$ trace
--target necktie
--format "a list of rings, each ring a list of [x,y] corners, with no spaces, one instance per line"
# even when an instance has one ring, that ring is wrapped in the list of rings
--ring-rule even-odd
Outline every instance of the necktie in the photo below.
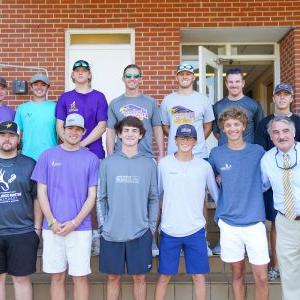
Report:
[[[283,157],[283,167],[285,168],[283,171],[283,178],[284,198],[284,212],[286,217],[290,220],[295,220],[296,216],[294,198],[291,185],[292,175],[292,169],[288,169],[290,168],[290,160],[288,154],[284,154]]]

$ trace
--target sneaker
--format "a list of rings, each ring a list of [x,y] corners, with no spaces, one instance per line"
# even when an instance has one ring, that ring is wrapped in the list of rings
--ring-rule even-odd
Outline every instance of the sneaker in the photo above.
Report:
[[[208,257],[213,256],[213,253],[209,246],[207,244],[207,251]]]
[[[154,238],[152,241],[152,257],[155,257],[159,255],[159,250],[155,240]]]
[[[279,278],[280,278],[280,273],[278,269],[273,267],[272,266],[268,272],[268,279],[271,281],[273,281]]]
[[[221,247],[219,242],[215,247],[212,248],[212,251],[214,255],[221,255]]]
[[[94,257],[95,256],[99,255],[100,249],[100,232],[97,230],[92,230],[92,240],[91,253]]]

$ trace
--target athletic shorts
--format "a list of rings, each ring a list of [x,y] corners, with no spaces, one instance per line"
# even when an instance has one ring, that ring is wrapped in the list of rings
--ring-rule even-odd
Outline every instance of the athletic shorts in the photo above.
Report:
[[[35,231],[26,233],[10,235],[6,235],[0,236],[0,273],[7,273],[14,276],[26,276],[35,273],[36,269],[37,251],[38,250],[39,238]]]
[[[205,234],[205,230],[204,228],[191,235],[183,237],[174,237],[167,234],[161,231],[160,238],[159,265],[158,271],[160,274],[171,275],[177,273],[180,259],[180,253],[183,248],[186,267],[186,272],[189,274],[205,274],[210,272],[208,256],[207,251],[207,244]]]
[[[78,231],[73,231],[66,236],[62,236],[55,234],[50,230],[42,230],[43,240],[43,271],[46,273],[60,273],[66,271],[68,268],[68,274],[72,276],[84,276],[91,273],[90,263],[92,236],[92,230]]]
[[[126,268],[127,274],[133,275],[138,274],[144,274],[150,271],[152,267],[152,242],[153,236],[149,228],[145,234],[138,238],[127,242],[113,242],[105,240],[102,236],[100,239],[100,245],[99,268],[100,272],[108,274],[125,274],[125,264]]]
[[[270,189],[263,193],[265,207],[266,219],[272,222],[275,222],[276,214],[277,216],[277,211],[274,207],[273,192],[271,188]]]
[[[264,223],[260,222],[253,225],[245,226],[241,227],[235,226],[230,225],[219,219],[218,224],[220,231],[221,258],[224,262],[231,263],[240,261],[244,260],[245,254],[245,249],[246,249],[249,260],[250,263],[256,265],[263,265],[269,263],[270,259],[269,258],[267,237],[266,233],[266,229]]]

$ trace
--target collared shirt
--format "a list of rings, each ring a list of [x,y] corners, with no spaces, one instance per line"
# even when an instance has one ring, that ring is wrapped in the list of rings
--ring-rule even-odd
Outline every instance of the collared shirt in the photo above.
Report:
[[[284,213],[284,192],[282,176],[283,176],[283,170],[279,167],[283,167],[283,152],[274,147],[266,153],[263,157],[261,161],[262,178],[264,189],[265,190],[272,186],[273,191],[274,205],[275,209],[283,213]],[[295,148],[294,146],[287,152],[292,166],[296,163],[296,150],[298,155],[297,162],[296,166],[292,170],[292,180],[291,184],[294,197],[296,213],[298,215],[300,215],[300,164],[299,160],[300,158],[300,143],[296,143]]]

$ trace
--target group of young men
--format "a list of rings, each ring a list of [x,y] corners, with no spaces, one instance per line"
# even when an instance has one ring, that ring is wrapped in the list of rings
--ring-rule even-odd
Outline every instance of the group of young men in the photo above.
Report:
[[[0,107],[0,215],[0,300],[5,299],[5,274],[13,275],[16,299],[32,299],[32,289],[29,277],[35,270],[38,243],[42,231],[43,241],[43,271],[51,274],[51,299],[66,299],[65,280],[67,269],[74,281],[74,299],[88,299],[89,292],[87,275],[91,272],[90,259],[94,227],[101,232],[99,271],[107,274],[107,300],[119,299],[122,274],[127,273],[133,276],[133,299],[146,300],[146,274],[152,267],[151,245],[156,231],[160,231],[159,276],[154,297],[156,300],[165,299],[168,284],[171,276],[177,273],[181,251],[184,251],[187,273],[192,274],[197,299],[205,299],[205,274],[209,272],[209,266],[205,228],[206,221],[203,212],[207,189],[216,203],[215,219],[220,229],[221,260],[231,264],[233,293],[234,299],[244,299],[245,248],[253,269],[256,299],[268,299],[267,267],[269,262],[268,244],[265,226],[265,209],[263,192],[272,186],[275,209],[279,211],[276,218],[277,240],[276,244],[284,299],[298,299],[300,291],[297,285],[299,256],[298,221],[300,217],[299,186],[298,143],[299,117],[290,113],[290,104],[293,99],[293,90],[289,84],[281,83],[274,88],[275,114],[265,120],[259,103],[243,94],[244,80],[240,69],[229,69],[226,76],[227,96],[212,107],[206,98],[193,90],[195,75],[192,65],[180,65],[175,72],[179,90],[165,97],[159,109],[154,99],[142,94],[140,90],[142,71],[138,65],[129,65],[124,70],[122,78],[126,92],[108,105],[103,94],[91,88],[92,73],[88,62],[80,60],[73,64],[72,78],[76,88],[61,95],[57,103],[46,100],[50,80],[43,74],[35,74],[31,80],[32,100],[19,106],[16,113],[2,103]],[[209,153],[205,141],[213,130],[220,144]],[[5,78],[0,78],[0,103],[8,92]],[[105,131],[108,156],[105,160],[101,137]],[[158,148],[157,165],[152,148],[153,134]],[[168,155],[164,157],[164,134],[168,136]],[[91,216],[95,203],[98,223]],[[22,144],[21,155],[17,149],[21,140]],[[57,146],[57,134],[63,143]],[[278,268],[276,258],[272,272]],[[276,254],[272,248],[272,258]]]

